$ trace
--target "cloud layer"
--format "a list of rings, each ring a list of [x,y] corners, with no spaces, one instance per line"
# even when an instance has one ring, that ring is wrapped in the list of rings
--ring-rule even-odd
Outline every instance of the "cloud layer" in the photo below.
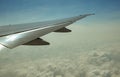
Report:
[[[73,32],[66,34],[68,33],[63,34],[57,33],[52,33],[47,35],[43,37],[41,37],[52,44],[48,46],[36,46],[38,47],[32,46],[20,46],[12,50],[6,49],[0,52],[0,76],[3,77],[29,77],[77,77],[119,77],[120,69],[119,71],[120,65],[119,67],[120,62],[119,58],[120,48],[120,38],[119,31],[120,31],[118,26],[100,26],[102,27],[94,26],[87,26],[87,23],[86,25],[76,26],[73,25],[69,27],[69,28],[73,30]]]

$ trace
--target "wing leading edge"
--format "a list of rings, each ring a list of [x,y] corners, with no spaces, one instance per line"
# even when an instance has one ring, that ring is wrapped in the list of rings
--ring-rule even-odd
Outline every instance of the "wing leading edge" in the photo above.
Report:
[[[84,14],[86,15],[81,15],[73,17],[63,19],[51,21],[42,22],[32,23],[28,23],[27,25],[25,24],[21,24],[15,25],[13,26],[17,29],[12,30],[14,29],[8,29],[10,30],[4,29],[7,31],[2,31],[2,33],[0,35],[0,44],[1,44],[9,48],[13,48],[20,45],[25,44],[38,38],[51,32],[67,32],[71,31],[65,28],[65,27],[75,22],[76,22],[76,21],[91,15],[95,15],[93,14]],[[19,26],[19,27],[16,26],[20,25]]]

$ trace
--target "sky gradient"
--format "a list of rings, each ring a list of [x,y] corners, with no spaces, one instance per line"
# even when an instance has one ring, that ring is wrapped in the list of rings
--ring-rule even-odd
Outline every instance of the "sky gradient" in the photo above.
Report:
[[[120,18],[120,10],[119,5],[120,7],[120,1],[118,0],[85,0],[11,0],[0,0],[0,25],[14,24],[21,23],[33,22],[40,21],[56,19],[68,17],[73,16],[80,15],[78,14],[95,13],[96,15],[97,16],[93,16],[92,19],[90,17],[91,23],[93,22],[98,23],[100,21],[104,23],[113,21],[112,22],[119,24]],[[84,20],[83,23],[85,22]]]

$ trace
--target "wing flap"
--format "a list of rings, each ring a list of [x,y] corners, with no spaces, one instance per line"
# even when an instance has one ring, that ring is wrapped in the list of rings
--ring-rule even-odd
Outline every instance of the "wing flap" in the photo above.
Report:
[[[38,38],[36,39],[31,41],[24,44],[22,45],[49,45],[50,43],[43,40],[44,39]]]
[[[71,30],[64,27],[60,29],[59,29],[53,32],[64,32],[62,33],[67,32],[71,32]]]

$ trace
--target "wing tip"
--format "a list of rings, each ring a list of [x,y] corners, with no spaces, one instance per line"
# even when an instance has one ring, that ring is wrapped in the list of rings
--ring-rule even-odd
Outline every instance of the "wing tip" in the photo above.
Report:
[[[91,13],[90,15],[95,15],[95,13]]]
[[[84,16],[96,15],[94,14],[96,13],[92,13],[88,14],[84,14]],[[81,16],[81,15],[80,14],[80,16]]]

